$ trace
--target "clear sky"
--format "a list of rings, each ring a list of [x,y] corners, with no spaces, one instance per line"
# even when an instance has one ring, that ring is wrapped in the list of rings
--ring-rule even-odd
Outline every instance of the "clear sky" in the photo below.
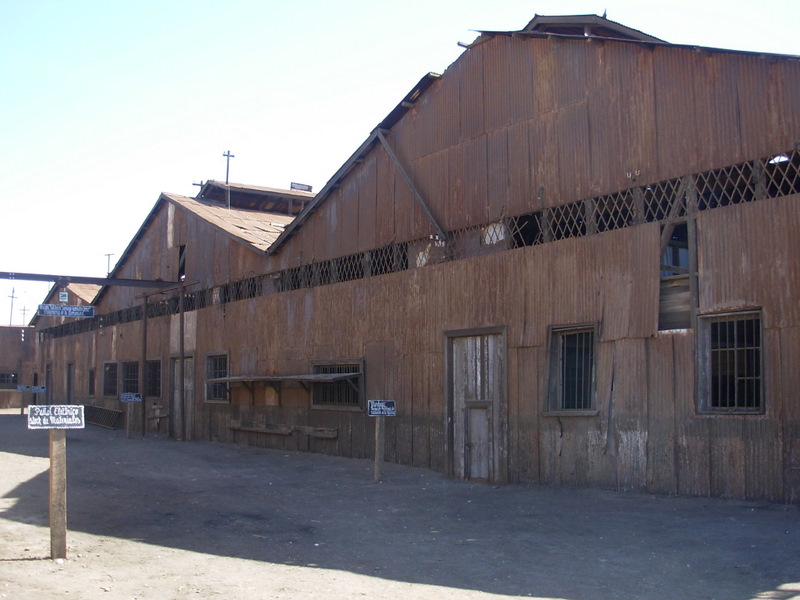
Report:
[[[800,55],[800,0],[761,4],[749,0],[648,2],[639,1],[404,0],[279,1],[275,0],[0,0],[0,216],[0,271],[105,277],[110,257],[112,268],[163,191],[195,196],[199,181],[225,178],[225,151],[231,150],[230,181],[288,189],[292,181],[311,184],[316,192],[426,72],[442,73],[463,51],[457,44],[474,40],[477,30],[520,30],[534,15],[597,14],[673,43]],[[28,323],[52,284],[0,280],[0,325]]]

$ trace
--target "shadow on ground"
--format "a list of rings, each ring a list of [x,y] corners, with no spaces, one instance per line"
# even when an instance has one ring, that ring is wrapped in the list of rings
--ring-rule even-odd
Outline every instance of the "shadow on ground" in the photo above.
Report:
[[[710,499],[659,497],[594,490],[529,485],[493,486],[453,481],[426,470],[386,464],[384,483],[372,483],[372,462],[202,442],[180,443],[160,437],[126,439],[124,432],[92,428],[67,432],[68,529],[215,555],[352,572],[394,580],[511,595],[573,599],[596,598],[709,598],[748,599],[770,591],[770,598],[791,598],[795,592],[779,592],[784,584],[800,581],[800,512],[797,507]],[[3,519],[47,525],[48,484],[46,471],[19,484],[8,494]],[[47,456],[47,432],[27,430],[24,416],[0,415],[0,454],[0,461]]]

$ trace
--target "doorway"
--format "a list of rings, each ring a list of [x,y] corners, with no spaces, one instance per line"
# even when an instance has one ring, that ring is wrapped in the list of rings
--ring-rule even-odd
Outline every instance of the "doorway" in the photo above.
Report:
[[[507,413],[506,404],[506,348],[505,329],[494,329],[447,332],[448,404],[447,432],[451,475],[455,478],[496,483],[507,481],[505,434]]]

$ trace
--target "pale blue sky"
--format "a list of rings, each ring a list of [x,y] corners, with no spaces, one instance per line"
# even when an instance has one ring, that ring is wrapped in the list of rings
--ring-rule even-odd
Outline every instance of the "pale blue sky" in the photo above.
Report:
[[[665,2],[620,1],[418,0],[391,2],[361,0],[274,2],[267,0],[186,1],[0,0],[0,173],[4,182],[0,196],[0,271],[105,276],[108,252],[114,265],[162,191],[195,195],[194,181],[225,178],[225,150],[232,152],[230,181],[285,188],[293,181],[312,184],[317,192],[379,122],[427,71],[442,72],[463,51],[456,43],[473,41],[476,30],[513,30],[522,28],[535,14],[601,14],[607,9],[608,18],[674,43],[800,55],[800,0],[760,4],[742,0],[715,2],[676,0]],[[27,323],[51,284],[0,280],[0,325]],[[11,288],[17,298],[11,311]]]

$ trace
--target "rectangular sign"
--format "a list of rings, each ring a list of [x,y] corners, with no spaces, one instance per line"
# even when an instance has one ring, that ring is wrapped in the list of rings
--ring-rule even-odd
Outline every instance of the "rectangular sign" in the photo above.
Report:
[[[30,392],[31,390],[31,386],[27,385],[18,385],[17,387],[17,391],[24,392]]]
[[[18,385],[17,390],[21,392],[44,393],[46,392],[46,386],[36,386],[22,385]]]
[[[84,405],[30,405],[28,408],[28,429],[81,429],[85,428],[84,410]]]
[[[368,400],[368,416],[372,417],[387,416],[396,416],[396,401],[392,400]]]
[[[94,306],[88,306],[63,305],[47,304],[39,304],[37,314],[41,316],[68,317],[89,318],[94,318]]]
[[[123,402],[141,402],[142,400],[141,395],[138,393],[126,392],[121,394],[120,400]]]

